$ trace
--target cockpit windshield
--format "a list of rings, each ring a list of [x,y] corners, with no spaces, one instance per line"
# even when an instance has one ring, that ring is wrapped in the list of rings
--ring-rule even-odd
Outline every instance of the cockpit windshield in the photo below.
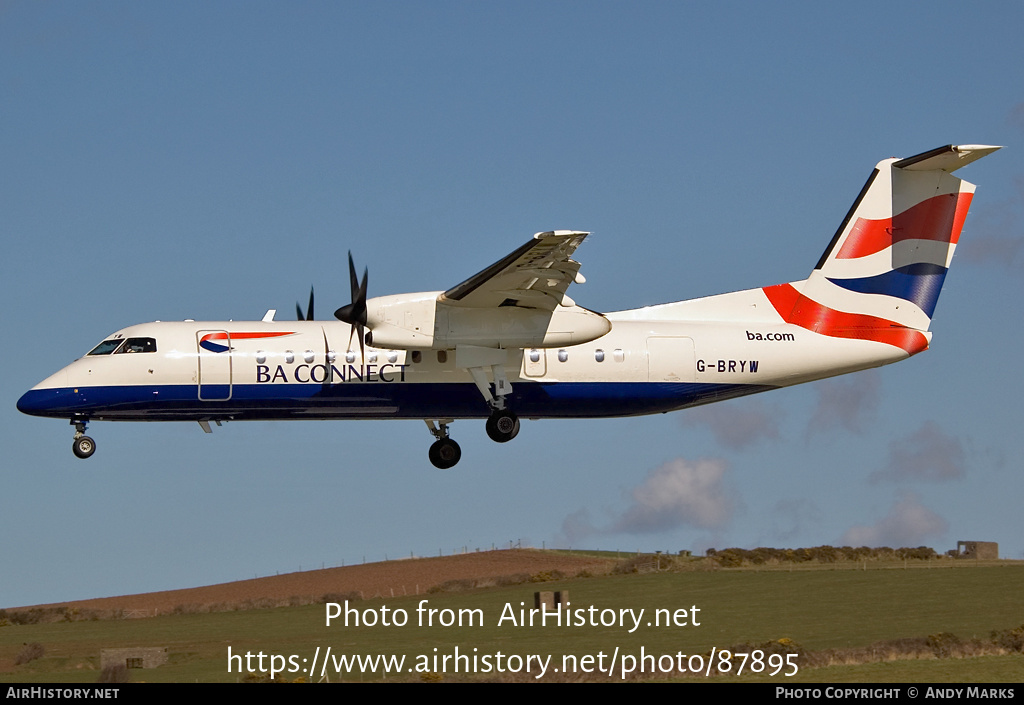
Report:
[[[149,353],[156,352],[156,341],[152,338],[128,338],[124,344],[115,351],[116,354],[127,353]]]
[[[115,339],[105,340],[88,353],[89,356],[129,353],[149,353],[157,351],[156,342],[154,338],[130,338],[126,339]]]
[[[125,341],[115,339],[113,340],[105,340],[88,353],[89,356],[98,355],[105,355],[110,354],[121,345]]]

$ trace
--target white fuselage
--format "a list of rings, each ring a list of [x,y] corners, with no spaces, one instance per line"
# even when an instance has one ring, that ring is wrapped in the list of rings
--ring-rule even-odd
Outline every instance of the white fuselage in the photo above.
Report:
[[[34,387],[18,404],[23,411],[41,416],[95,420],[181,420],[389,418],[484,418],[489,412],[467,369],[458,367],[456,350],[392,350],[358,346],[348,324],[332,321],[185,322],[144,323],[117,331],[108,341],[151,340],[154,350],[85,355]],[[530,418],[625,416],[665,412],[890,363],[908,357],[906,350],[871,340],[829,337],[782,321],[761,289],[610,314],[611,331],[584,345],[508,350],[504,370],[513,387],[507,402],[520,416]]]

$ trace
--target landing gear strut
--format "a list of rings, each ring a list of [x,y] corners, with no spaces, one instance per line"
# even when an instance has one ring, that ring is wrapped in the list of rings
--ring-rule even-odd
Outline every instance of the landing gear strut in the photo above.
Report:
[[[89,458],[95,452],[96,446],[95,441],[90,437],[85,435],[85,431],[87,426],[87,420],[78,420],[72,419],[70,424],[74,425],[76,430],[74,436],[72,449],[75,456],[81,459]]]
[[[503,349],[476,348],[472,346],[456,346],[456,365],[467,369],[490,411],[486,426],[487,435],[495,442],[504,443],[514,439],[520,430],[520,423],[517,415],[507,406],[512,392],[512,385],[507,376],[508,351]],[[488,374],[493,378],[493,394]]]
[[[432,419],[425,421],[431,434],[437,439],[429,448],[428,456],[432,464],[439,469],[448,469],[456,465],[461,458],[461,448],[454,440],[449,437],[448,424],[452,422],[450,419],[438,420],[437,427]]]

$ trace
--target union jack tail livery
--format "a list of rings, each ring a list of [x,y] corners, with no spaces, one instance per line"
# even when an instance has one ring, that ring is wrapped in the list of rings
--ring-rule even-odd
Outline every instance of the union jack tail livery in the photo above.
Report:
[[[1000,148],[991,145],[945,146],[910,158],[882,160],[876,167],[809,278],[805,282],[766,288],[765,293],[785,321],[827,336],[873,340],[901,347],[911,355],[927,348],[929,341],[928,328],[976,186],[951,175],[956,170]]]

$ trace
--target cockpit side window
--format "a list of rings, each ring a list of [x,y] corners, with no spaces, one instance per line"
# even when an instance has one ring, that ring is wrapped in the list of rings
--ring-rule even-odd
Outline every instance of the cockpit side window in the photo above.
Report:
[[[121,347],[116,350],[116,354],[127,353],[153,353],[157,351],[156,342],[154,338],[128,338]]]
[[[120,339],[112,339],[103,341],[87,354],[90,356],[99,355],[105,355],[113,353],[124,341]]]

